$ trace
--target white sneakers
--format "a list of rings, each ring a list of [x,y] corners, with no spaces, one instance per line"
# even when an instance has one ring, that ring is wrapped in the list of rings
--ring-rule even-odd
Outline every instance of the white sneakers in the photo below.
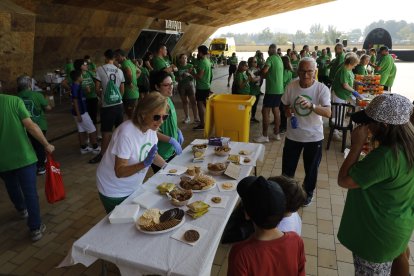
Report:
[[[261,135],[261,136],[254,138],[254,141],[258,143],[267,143],[269,142],[269,138],[266,136]]]
[[[81,155],[82,154],[86,154],[90,152],[93,152],[95,154],[99,154],[101,150],[101,147],[99,146],[95,148],[93,148],[89,146],[85,147],[87,148],[80,148]]]
[[[188,117],[184,119],[183,122],[183,123],[188,124],[192,121],[191,120],[190,117]]]
[[[280,134],[274,134],[274,138],[276,141],[280,141],[281,139],[281,138]]]

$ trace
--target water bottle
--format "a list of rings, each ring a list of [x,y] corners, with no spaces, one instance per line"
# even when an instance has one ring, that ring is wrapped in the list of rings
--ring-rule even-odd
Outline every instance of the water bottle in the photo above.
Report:
[[[297,118],[294,113],[291,113],[291,118],[290,120],[292,129],[296,129],[298,126],[298,122]]]

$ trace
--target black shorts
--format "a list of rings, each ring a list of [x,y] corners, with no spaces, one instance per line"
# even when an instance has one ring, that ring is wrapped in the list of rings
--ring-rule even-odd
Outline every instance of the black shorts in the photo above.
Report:
[[[206,101],[210,94],[210,89],[196,89],[196,101],[206,102]]]
[[[123,121],[123,106],[122,104],[118,104],[118,105],[106,107],[102,107],[101,110],[100,114],[101,124],[101,132],[112,132],[114,127],[118,127]]]
[[[91,119],[96,126],[97,122],[98,104],[98,98],[86,98],[86,102],[87,108],[88,113]]]
[[[263,100],[263,107],[270,108],[272,108],[279,107],[281,100],[282,94],[265,94]]]
[[[234,74],[236,71],[237,70],[237,66],[235,65],[230,65],[229,68],[229,74]]]

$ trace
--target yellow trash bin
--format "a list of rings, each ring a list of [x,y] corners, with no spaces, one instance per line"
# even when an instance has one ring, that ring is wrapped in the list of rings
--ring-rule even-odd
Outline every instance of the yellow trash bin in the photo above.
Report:
[[[214,135],[220,137],[230,137],[232,141],[249,142],[250,121],[251,113],[251,109],[255,100],[255,96],[245,95],[223,94],[214,94],[208,98],[207,102],[205,128],[204,136],[209,137],[213,135],[213,125],[214,125],[215,134]]]

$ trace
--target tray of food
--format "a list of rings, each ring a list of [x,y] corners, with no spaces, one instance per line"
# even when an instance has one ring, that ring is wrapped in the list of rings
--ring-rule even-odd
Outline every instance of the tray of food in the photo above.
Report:
[[[179,184],[180,187],[187,190],[191,190],[196,193],[198,192],[202,192],[210,190],[214,188],[216,184],[214,179],[210,176],[202,174],[198,174],[200,175],[197,175],[192,178],[184,176],[181,177],[181,180]]]
[[[185,222],[184,211],[178,208],[170,209],[162,212],[158,209],[154,208],[152,209],[148,209],[137,219],[136,226],[138,230],[144,233],[151,234],[160,234],[169,232],[180,227]]]

